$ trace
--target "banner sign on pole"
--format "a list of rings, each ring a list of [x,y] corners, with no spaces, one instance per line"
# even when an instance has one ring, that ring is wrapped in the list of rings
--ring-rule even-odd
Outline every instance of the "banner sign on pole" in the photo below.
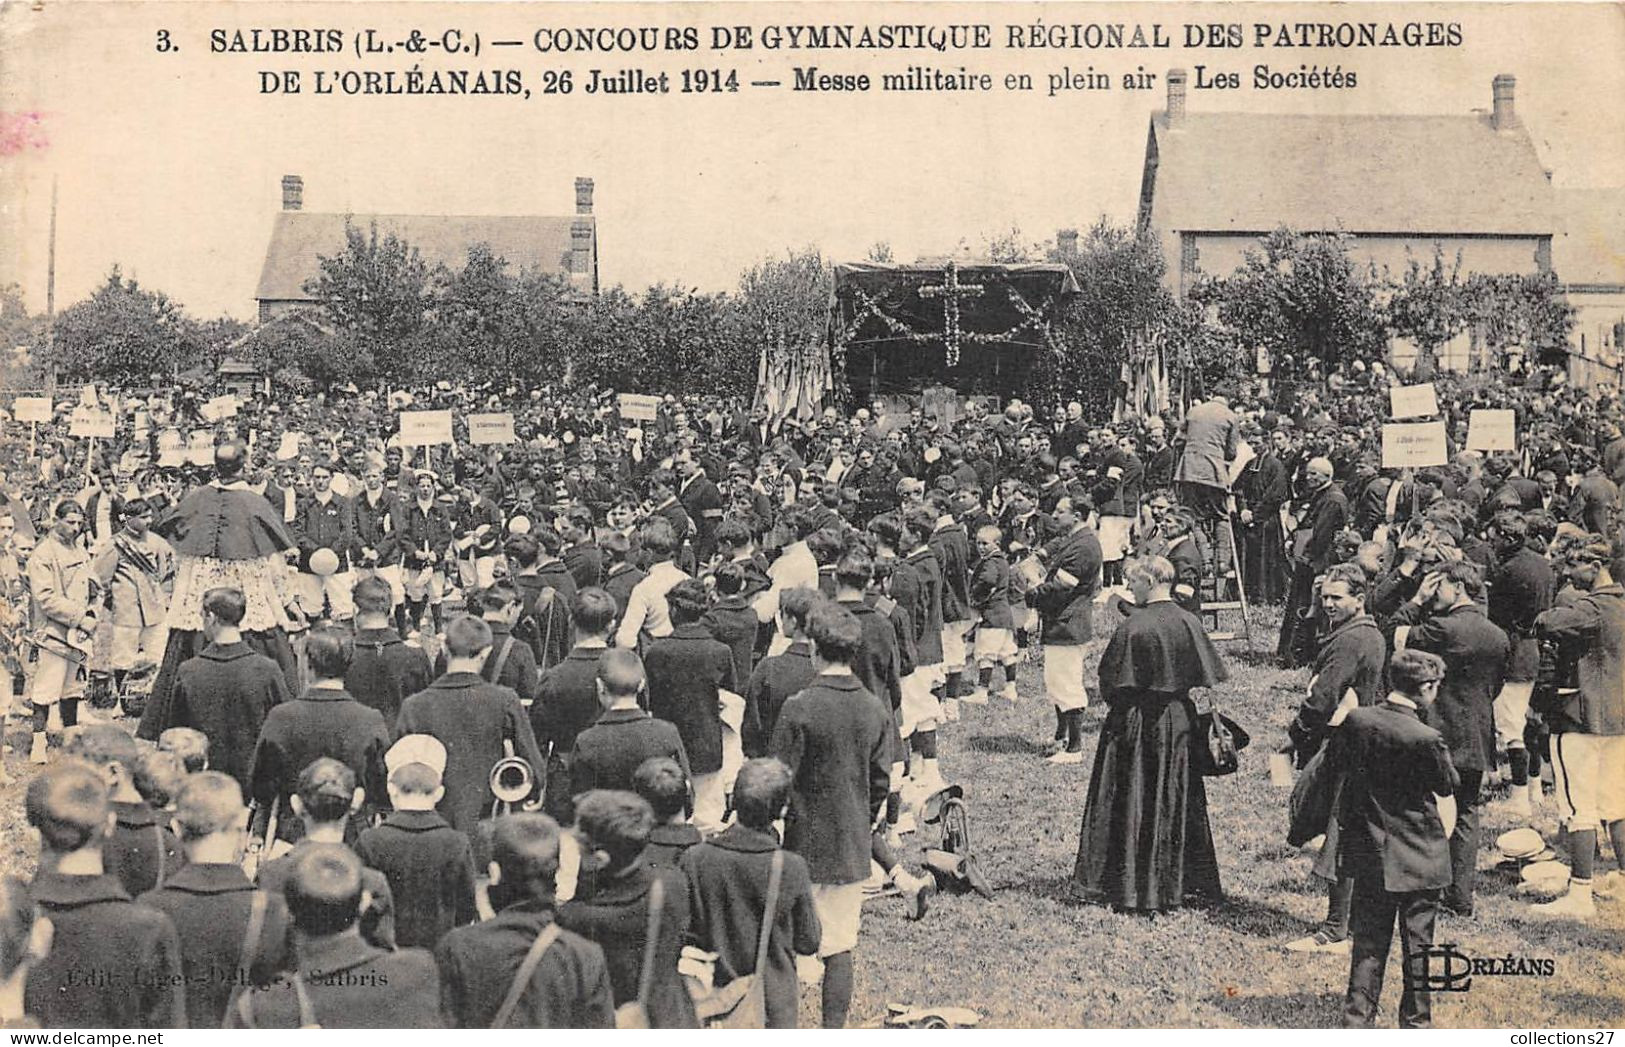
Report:
[[[1467,448],[1472,450],[1497,451],[1517,451],[1515,411],[1508,409],[1473,409],[1470,415]]]
[[[212,399],[204,403],[200,410],[201,416],[207,421],[216,422],[233,417],[239,412],[239,402],[236,396],[227,394]]]
[[[111,439],[116,435],[116,420],[111,413],[97,409],[82,406],[74,409],[71,419],[69,432],[71,436]]]
[[[618,397],[619,412],[623,420],[632,420],[646,422],[655,421],[662,398],[649,394],[621,393]]]
[[[1391,406],[1391,417],[1397,419],[1432,416],[1438,414],[1438,409],[1435,388],[1431,382],[1412,386],[1398,386],[1390,388]]]
[[[192,430],[189,439],[189,445],[186,452],[186,460],[196,466],[211,466],[214,461],[214,435],[210,430]]]
[[[517,442],[512,413],[492,413],[472,414],[467,417],[470,443],[476,445],[511,444]]]
[[[1382,428],[1382,468],[1412,468],[1446,465],[1448,460],[1446,429],[1445,423],[1441,421],[1404,424],[1385,424]]]
[[[18,397],[13,404],[13,416],[16,421],[34,423],[50,421],[53,415],[52,401],[46,397]]]
[[[402,411],[399,416],[400,424],[400,445],[412,447],[453,443],[452,414],[451,410]]]

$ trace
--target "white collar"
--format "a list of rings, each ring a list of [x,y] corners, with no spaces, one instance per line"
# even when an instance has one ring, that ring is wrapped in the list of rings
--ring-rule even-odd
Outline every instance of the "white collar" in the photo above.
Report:
[[[1418,711],[1420,707],[1411,699],[1397,692],[1392,692],[1387,695],[1385,702]]]

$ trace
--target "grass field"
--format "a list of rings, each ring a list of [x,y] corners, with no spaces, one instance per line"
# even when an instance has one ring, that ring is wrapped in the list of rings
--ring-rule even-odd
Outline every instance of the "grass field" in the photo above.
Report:
[[[1306,932],[1324,915],[1324,892],[1309,876],[1311,858],[1284,843],[1286,792],[1269,785],[1266,753],[1284,739],[1284,727],[1306,683],[1306,673],[1280,671],[1236,642],[1221,645],[1233,675],[1223,694],[1226,710],[1254,734],[1238,775],[1209,782],[1210,813],[1228,902],[1222,908],[1153,917],[1122,915],[1075,899],[1070,879],[1101,708],[1088,710],[1085,764],[1053,768],[1040,753],[1054,726],[1036,663],[1021,671],[1022,700],[1015,706],[996,698],[941,733],[944,776],[966,785],[976,850],[997,890],[996,898],[940,897],[922,923],[907,922],[896,898],[869,902],[859,947],[852,1025],[878,1023],[889,1003],[973,1007],[986,1025],[999,1027],[1204,1026],[1328,1027],[1338,1025],[1348,958],[1302,956],[1281,951],[1281,944]],[[1495,869],[1490,844],[1507,825],[1487,820],[1477,914],[1470,920],[1442,918],[1439,937],[1475,957],[1555,958],[1555,977],[1478,977],[1469,992],[1435,995],[1435,1021],[1445,1027],[1625,1026],[1625,903],[1601,902],[1595,924],[1537,923],[1521,917],[1528,901],[1513,894],[1517,876]],[[27,875],[34,865],[35,845],[21,819],[22,782],[26,779],[26,725],[13,720],[5,763],[17,782],[0,790],[0,852],[8,869]],[[1383,1002],[1384,1023],[1394,1024],[1399,972],[1393,959]],[[803,1025],[817,1024],[817,991],[809,988],[803,998]],[[1556,813],[1549,799],[1540,809],[1536,824],[1550,840]],[[1252,641],[1259,651],[1274,644],[1267,625]]]

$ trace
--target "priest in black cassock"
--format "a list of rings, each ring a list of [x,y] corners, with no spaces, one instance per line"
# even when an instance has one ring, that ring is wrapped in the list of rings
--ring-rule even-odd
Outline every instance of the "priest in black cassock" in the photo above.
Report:
[[[1157,555],[1134,562],[1126,576],[1138,605],[1114,632],[1100,663],[1099,684],[1110,709],[1101,731],[1088,792],[1074,877],[1093,899],[1129,911],[1166,911],[1188,903],[1211,903],[1222,899],[1216,856],[1209,824],[1204,783],[1193,758],[1194,746],[1203,743],[1190,690],[1224,682],[1229,674],[1198,618],[1173,603],[1171,592],[1176,572],[1168,560]]]
[[[240,628],[244,642],[277,663],[287,676],[290,694],[302,690],[295,656],[288,638],[288,630],[304,628],[302,618],[293,607],[286,552],[297,545],[286,524],[265,498],[248,487],[242,476],[247,451],[239,442],[216,446],[213,481],[190,492],[151,529],[171,542],[176,554],[176,577],[168,615],[169,635],[165,653],[136,736],[155,740],[171,723],[171,698],[180,664],[200,653],[208,643],[202,632],[202,605],[205,594],[216,587],[242,590],[247,608]]]

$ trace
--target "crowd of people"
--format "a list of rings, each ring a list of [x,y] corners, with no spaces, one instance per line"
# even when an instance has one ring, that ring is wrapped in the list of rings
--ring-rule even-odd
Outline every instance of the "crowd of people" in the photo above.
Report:
[[[1472,915],[1482,803],[1504,778],[1503,811],[1526,823],[1552,777],[1569,869],[1566,892],[1531,915],[1586,920],[1622,874],[1601,875],[1599,840],[1625,855],[1625,558],[1619,496],[1625,465],[1620,402],[1533,368],[1512,381],[1444,376],[1435,382],[1449,446],[1437,467],[1384,468],[1381,449],[1390,373],[1361,366],[1225,388],[1180,412],[1091,420],[1080,404],[954,403],[949,415],[866,406],[791,420],[713,397],[631,404],[609,392],[437,387],[211,403],[190,395],[90,389],[44,424],[9,423],[0,523],[2,697],[31,722],[26,813],[43,847],[33,883],[4,881],[2,976],[19,990],[6,1019],[108,1027],[796,1025],[802,976],[819,979],[822,1024],[847,1023],[865,899],[896,895],[914,920],[960,879],[904,844],[958,782],[937,737],[990,702],[1022,702],[1019,668],[1033,660],[1055,723],[1045,760],[1059,768],[1084,763],[1087,705],[1104,700],[1074,872],[1084,897],[1133,913],[1223,902],[1206,800],[1227,664],[1209,635],[1217,614],[1281,605],[1278,658],[1311,674],[1283,748],[1300,770],[1293,829],[1319,837],[1328,919],[1289,950],[1351,953],[1347,1021],[1373,1022],[1397,918],[1405,957],[1431,942],[1438,914]],[[1486,406],[1517,411],[1517,452],[1469,450],[1469,412]],[[451,410],[450,439],[423,447],[401,443],[403,412]],[[67,436],[75,406],[93,404],[117,420],[114,438]],[[511,413],[512,442],[472,443],[468,414]],[[1400,1021],[1428,1022],[1427,986],[1407,979]]]

